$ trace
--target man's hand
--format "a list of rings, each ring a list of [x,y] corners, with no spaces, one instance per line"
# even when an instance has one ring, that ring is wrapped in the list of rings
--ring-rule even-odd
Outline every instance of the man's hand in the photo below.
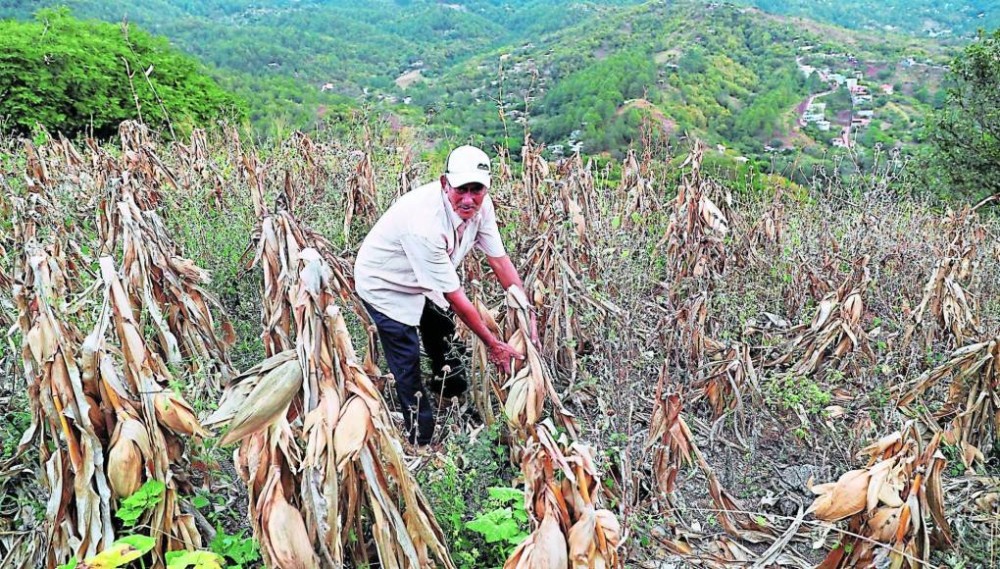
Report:
[[[488,355],[489,361],[498,367],[504,374],[509,375],[511,372],[511,360],[514,359],[519,361],[524,359],[524,356],[517,352],[513,347],[506,343],[498,341],[488,348]]]

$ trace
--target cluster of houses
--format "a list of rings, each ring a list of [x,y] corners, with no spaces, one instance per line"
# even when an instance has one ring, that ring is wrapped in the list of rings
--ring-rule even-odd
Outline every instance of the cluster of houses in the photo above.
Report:
[[[842,126],[840,135],[831,139],[832,145],[840,147],[850,147],[854,145],[850,134],[866,127],[871,123],[874,113],[872,109],[873,95],[869,86],[862,84],[863,73],[857,72],[850,76],[841,73],[833,72],[828,68],[819,69],[802,63],[798,60],[801,71],[807,76],[813,73],[822,81],[830,84],[832,90],[846,88],[850,94],[852,104],[850,125]],[[829,132],[834,125],[826,116],[827,104],[817,101],[818,96],[811,100],[804,110],[800,122],[803,126],[811,124],[823,132]],[[892,85],[882,85],[880,88],[883,93],[892,94]]]

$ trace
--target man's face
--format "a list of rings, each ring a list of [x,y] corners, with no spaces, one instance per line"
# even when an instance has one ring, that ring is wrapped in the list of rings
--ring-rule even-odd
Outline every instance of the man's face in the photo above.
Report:
[[[442,177],[442,184],[452,208],[463,221],[468,220],[474,216],[479,210],[486,195],[487,191],[483,185],[478,183],[472,183],[466,184],[457,188],[451,186],[445,177]]]

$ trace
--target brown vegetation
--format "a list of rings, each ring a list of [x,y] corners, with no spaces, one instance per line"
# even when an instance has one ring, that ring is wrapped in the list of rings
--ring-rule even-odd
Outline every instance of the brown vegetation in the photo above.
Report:
[[[444,439],[502,424],[517,487],[524,490],[530,536],[509,551],[507,567],[660,566],[664,564],[853,567],[996,563],[988,536],[997,528],[1000,304],[997,223],[981,208],[942,213],[895,193],[885,172],[849,181],[819,176],[815,187],[739,187],[704,170],[701,147],[678,161],[649,146],[606,169],[578,156],[550,165],[542,148],[526,140],[520,175],[500,180],[493,189],[511,256],[526,276],[527,298],[479,281],[476,298],[492,328],[527,356],[506,378],[497,375],[473,341],[473,412],[448,414]],[[416,483],[418,470],[438,468],[442,457],[412,460],[401,439],[367,320],[351,291],[350,252],[381,209],[413,179],[413,157],[377,129],[348,144],[296,136],[273,148],[254,148],[231,131],[202,133],[170,146],[136,125],[124,125],[119,149],[62,140],[5,142],[2,210],[12,222],[0,226],[0,317],[20,357],[0,359],[19,379],[0,387],[0,403],[31,405],[27,429],[16,455],[0,457],[0,511],[25,527],[16,534],[0,533],[0,558],[20,566],[53,566],[106,549],[126,529],[114,517],[122,498],[150,479],[165,483],[164,499],[142,514],[139,528],[157,537],[151,563],[163,564],[166,551],[207,546],[212,529],[189,500],[198,488],[229,495],[236,516],[258,537],[265,564],[284,567],[374,563],[397,567],[461,565],[434,503]],[[210,452],[198,439],[218,435],[220,444],[240,443],[231,463],[246,487],[219,485],[190,466]],[[224,236],[232,241],[212,249],[182,246]],[[540,346],[528,341],[532,310],[540,323]],[[29,505],[48,500],[37,525]],[[483,267],[470,261],[466,272],[479,279]]]

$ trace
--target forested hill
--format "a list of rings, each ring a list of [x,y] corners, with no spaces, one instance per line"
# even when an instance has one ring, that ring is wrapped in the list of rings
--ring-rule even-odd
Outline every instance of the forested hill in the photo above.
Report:
[[[174,45],[216,68],[219,82],[249,101],[255,128],[272,135],[288,128],[312,128],[317,118],[364,100],[379,101],[380,96],[397,88],[393,80],[419,68],[431,76],[477,54],[566,27],[638,1],[628,0],[574,3],[568,10],[565,1],[539,0],[506,3],[478,0],[447,4],[426,0],[403,1],[375,0],[363,2],[333,0],[0,0],[0,18],[29,19],[41,7],[68,6],[76,17],[118,22],[125,19],[155,34],[167,37]]]
[[[1000,26],[1000,4],[994,0],[964,0],[944,2],[934,0],[739,0],[745,4],[756,6],[770,13],[801,16],[854,29],[894,30],[920,36],[947,39],[972,37],[980,29],[992,30]]]
[[[616,11],[512,48],[493,52],[459,65],[437,78],[415,84],[406,91],[413,104],[430,109],[431,124],[455,127],[454,133],[497,133],[496,102],[502,84],[498,62],[503,62],[502,79],[508,121],[528,120],[534,134],[549,144],[570,147],[581,143],[588,151],[621,149],[629,144],[644,116],[652,117],[667,135],[690,134],[753,156],[778,147],[817,147],[818,152],[826,151],[863,110],[867,128],[851,131],[849,144],[916,144],[925,112],[933,106],[947,55],[937,44],[912,37],[853,31],[771,15],[732,5],[693,3],[649,3]],[[805,102],[815,93],[827,106],[825,122],[804,124]],[[855,104],[850,86],[865,94]]]
[[[269,0],[64,0],[76,16],[118,21],[124,17],[214,66],[219,83],[247,99],[255,129],[271,134],[293,128],[312,128],[338,108],[366,105],[389,110],[413,124],[425,125],[433,138],[471,139],[487,144],[500,143],[505,131],[496,108],[502,91],[508,130],[517,141],[523,122],[552,149],[581,147],[590,152],[609,151],[617,155],[632,143],[639,123],[650,117],[660,133],[670,136],[690,134],[733,149],[733,155],[772,161],[767,153],[777,149],[804,149],[819,157],[835,146],[918,145],[924,114],[942,100],[937,88],[950,54],[934,40],[882,32],[853,31],[724,3],[607,1],[566,3],[553,0],[498,2],[484,0],[444,3],[426,0],[370,2]],[[0,17],[28,18],[33,10],[56,0],[0,1]],[[869,97],[857,104],[857,87]],[[825,110],[809,109],[809,102],[821,103]]]

